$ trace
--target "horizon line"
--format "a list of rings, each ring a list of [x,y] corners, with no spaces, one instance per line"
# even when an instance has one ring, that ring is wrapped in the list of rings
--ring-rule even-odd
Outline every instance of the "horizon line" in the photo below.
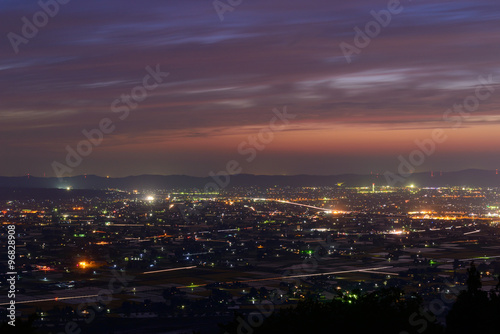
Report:
[[[183,174],[150,174],[146,173],[144,174],[133,174],[125,176],[117,176],[90,174],[82,174],[71,176],[67,176],[61,177],[61,179],[85,177],[97,177],[107,179],[120,179],[134,177],[152,176],[155,177],[180,177],[203,178],[211,178],[211,175],[199,176]],[[306,173],[298,174],[258,174],[246,173],[228,174],[231,176],[249,176],[272,177],[286,177],[307,176],[320,177],[343,176],[347,175],[366,176],[375,175],[383,176],[385,173],[349,173],[330,174],[304,174]],[[496,172],[499,170],[497,169],[466,168],[468,169],[442,171],[444,170],[431,170],[414,172],[409,175],[432,173],[456,173],[468,171],[489,172]],[[41,179],[58,179],[58,176],[45,176],[33,175],[27,172],[27,174],[15,176],[0,175],[0,178],[21,178],[30,177]]]

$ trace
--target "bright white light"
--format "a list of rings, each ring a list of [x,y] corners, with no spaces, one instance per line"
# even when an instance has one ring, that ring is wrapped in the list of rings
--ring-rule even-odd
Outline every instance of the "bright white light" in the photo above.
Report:
[[[146,199],[148,201],[154,201],[155,200],[154,196],[147,196]]]

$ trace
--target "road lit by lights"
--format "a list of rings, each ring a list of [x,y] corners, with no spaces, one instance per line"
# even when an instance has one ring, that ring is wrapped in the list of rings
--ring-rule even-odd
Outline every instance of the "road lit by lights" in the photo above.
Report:
[[[86,295],[67,297],[59,297],[43,299],[37,299],[25,301],[16,301],[16,304],[39,303],[37,302],[50,302],[57,301],[74,299],[85,298],[89,298],[98,297],[99,295],[97,294],[95,295]],[[11,304],[9,303],[1,303],[0,306],[7,305]]]
[[[240,280],[237,281],[241,283],[252,282],[267,281],[276,280],[284,280],[293,278],[310,277],[326,275],[333,275],[349,273],[364,273],[377,274],[398,276],[398,273],[382,272],[379,270],[394,268],[393,266],[387,266],[383,267],[378,267],[350,270],[330,272],[323,273],[309,274],[295,275],[265,278],[258,279]],[[180,288],[191,288],[191,286],[181,286]],[[208,284],[201,284],[197,287],[205,286]],[[235,281],[233,281],[225,283],[231,283]]]
[[[349,273],[368,273],[372,274],[393,275],[398,275],[398,273],[384,272],[379,270],[394,268],[393,266],[386,266],[384,267],[377,267],[331,272],[311,274],[293,275],[267,278],[255,279],[244,280],[238,281],[243,283],[248,282],[266,281],[275,280],[284,280],[293,278],[308,277],[320,276],[325,275],[333,275]],[[81,296],[63,297],[58,297],[43,299],[36,299],[24,301],[16,301],[16,304],[25,304],[29,303],[50,302],[75,299],[84,298],[90,298],[97,297],[100,295],[79,295]],[[142,274],[149,274],[181,270],[192,269],[196,268],[196,266],[192,266],[188,267],[175,268],[160,270],[149,272],[145,272]],[[206,286],[208,284],[202,284],[196,285],[192,284],[188,286],[182,286],[178,288],[190,288]],[[0,306],[9,305],[9,303],[2,303]],[[226,283],[235,282],[233,281],[229,282]]]
[[[175,268],[159,270],[146,272],[142,273],[143,274],[151,274],[165,272],[175,271],[182,270],[193,269],[197,267],[195,266],[188,266],[190,267],[185,267]]]
[[[480,230],[477,230],[469,232],[462,234],[464,235],[468,235],[478,233],[482,231]]]

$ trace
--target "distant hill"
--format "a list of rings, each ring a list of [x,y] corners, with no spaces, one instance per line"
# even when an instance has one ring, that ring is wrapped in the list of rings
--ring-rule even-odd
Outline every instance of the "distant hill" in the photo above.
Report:
[[[91,198],[100,197],[104,198],[109,197],[110,191],[104,190],[82,189],[74,189],[68,192],[66,189],[48,188],[36,188],[0,187],[0,201],[19,200],[23,201],[34,200],[66,200],[69,198],[77,198],[82,197]]]
[[[62,189],[69,187],[76,189],[107,189],[111,188],[127,190],[163,189],[168,188],[195,188],[202,189],[208,184],[218,184],[210,177],[197,177],[181,175],[170,175],[166,176],[156,175],[144,175],[119,178],[109,178],[92,175],[68,177],[60,179],[56,178],[31,177],[0,177],[0,187],[5,188],[58,188]],[[259,175],[242,174],[230,176],[228,187],[255,186],[265,187],[278,186],[334,186],[341,183],[345,186],[371,186],[374,182],[377,186],[388,185],[385,175],[364,175],[350,174],[323,176],[305,175],[284,176],[280,175]],[[421,187],[456,186],[500,187],[500,177],[495,171],[472,169],[454,172],[435,172],[432,177],[430,172],[413,174],[407,178],[403,178],[394,185],[399,186],[406,186],[412,184]],[[223,186],[228,182],[223,178],[219,183]]]

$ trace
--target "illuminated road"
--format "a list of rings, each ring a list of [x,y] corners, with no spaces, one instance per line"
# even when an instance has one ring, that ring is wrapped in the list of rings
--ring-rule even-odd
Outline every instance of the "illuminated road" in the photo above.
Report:
[[[146,272],[142,273],[143,275],[148,274],[152,274],[164,272],[168,272],[182,270],[193,269],[197,267],[195,266],[191,266],[189,267],[185,267],[175,268],[160,270]]]
[[[386,266],[384,267],[377,267],[360,269],[340,271],[330,272],[326,272],[313,274],[309,274],[293,275],[276,277],[256,279],[242,280],[235,280],[240,283],[253,282],[264,281],[279,280],[284,280],[293,278],[308,277],[327,275],[333,275],[349,273],[369,273],[387,275],[392,275],[396,276],[400,274],[396,273],[386,272],[381,272],[378,270],[394,268],[393,266]],[[181,286],[180,288],[191,288],[194,286]],[[201,284],[195,286],[198,287],[206,286],[208,284]],[[223,283],[234,283],[235,281],[234,279],[233,281],[225,282]]]
[[[328,275],[333,275],[349,273],[365,273],[387,275],[398,275],[397,273],[385,272],[379,270],[394,268],[393,266],[386,266],[384,267],[377,267],[349,270],[309,274],[293,275],[276,277],[244,280],[236,280],[238,282],[244,283],[249,282],[269,281],[276,280],[285,280],[294,278],[309,277]],[[60,297],[40,299],[35,299],[23,301],[16,301],[16,304],[41,303],[46,302],[52,302],[75,299],[90,298],[98,297],[100,295],[97,294],[93,295],[84,295],[65,297]],[[154,271],[142,273],[144,274],[152,274],[171,271],[191,269],[197,268],[195,266],[189,267],[176,268]],[[183,288],[202,287],[208,284],[199,284],[201,285],[185,286],[181,286],[177,288]],[[0,306],[9,305],[9,303],[1,303]],[[227,283],[234,283],[235,280],[224,282]],[[128,288],[132,290],[132,287]]]
[[[303,204],[288,201],[272,199],[258,198],[250,198],[250,199],[254,200],[269,201],[273,201],[288,204],[292,205],[305,207],[319,210],[323,211],[331,213],[330,212],[333,210],[314,206]]]
[[[294,205],[299,206],[311,208],[328,212],[332,211],[329,209],[322,208],[309,205],[297,203],[281,200],[274,200],[281,203],[282,203]]]
[[[92,298],[97,297],[100,295],[96,294],[94,295],[84,295],[64,297],[59,297],[39,299],[35,299],[23,301],[16,301],[16,304],[40,303],[45,302],[50,302],[67,300],[85,298]],[[141,275],[152,274],[166,272],[170,272],[175,271],[193,269],[197,267],[195,266],[189,266],[191,267],[186,267],[174,268],[159,270],[147,272],[142,273]],[[7,305],[9,305],[9,303],[0,303],[0,306]]]
[[[399,275],[396,273],[385,273],[377,272],[378,270],[385,269],[393,268],[393,266],[388,266],[384,267],[378,267],[361,269],[330,272],[311,274],[292,275],[270,278],[255,279],[238,281],[243,283],[246,282],[264,281],[269,280],[285,280],[291,278],[309,277],[327,275],[332,275],[348,273],[353,273],[357,272],[364,273],[378,273],[382,274]]]
[[[81,295],[81,296],[61,297],[50,298],[42,299],[36,299],[25,301],[16,301],[16,304],[39,303],[37,302],[50,302],[66,300],[84,298],[91,298],[99,296],[100,295]],[[0,306],[7,305],[11,304],[9,303],[1,303]]]

